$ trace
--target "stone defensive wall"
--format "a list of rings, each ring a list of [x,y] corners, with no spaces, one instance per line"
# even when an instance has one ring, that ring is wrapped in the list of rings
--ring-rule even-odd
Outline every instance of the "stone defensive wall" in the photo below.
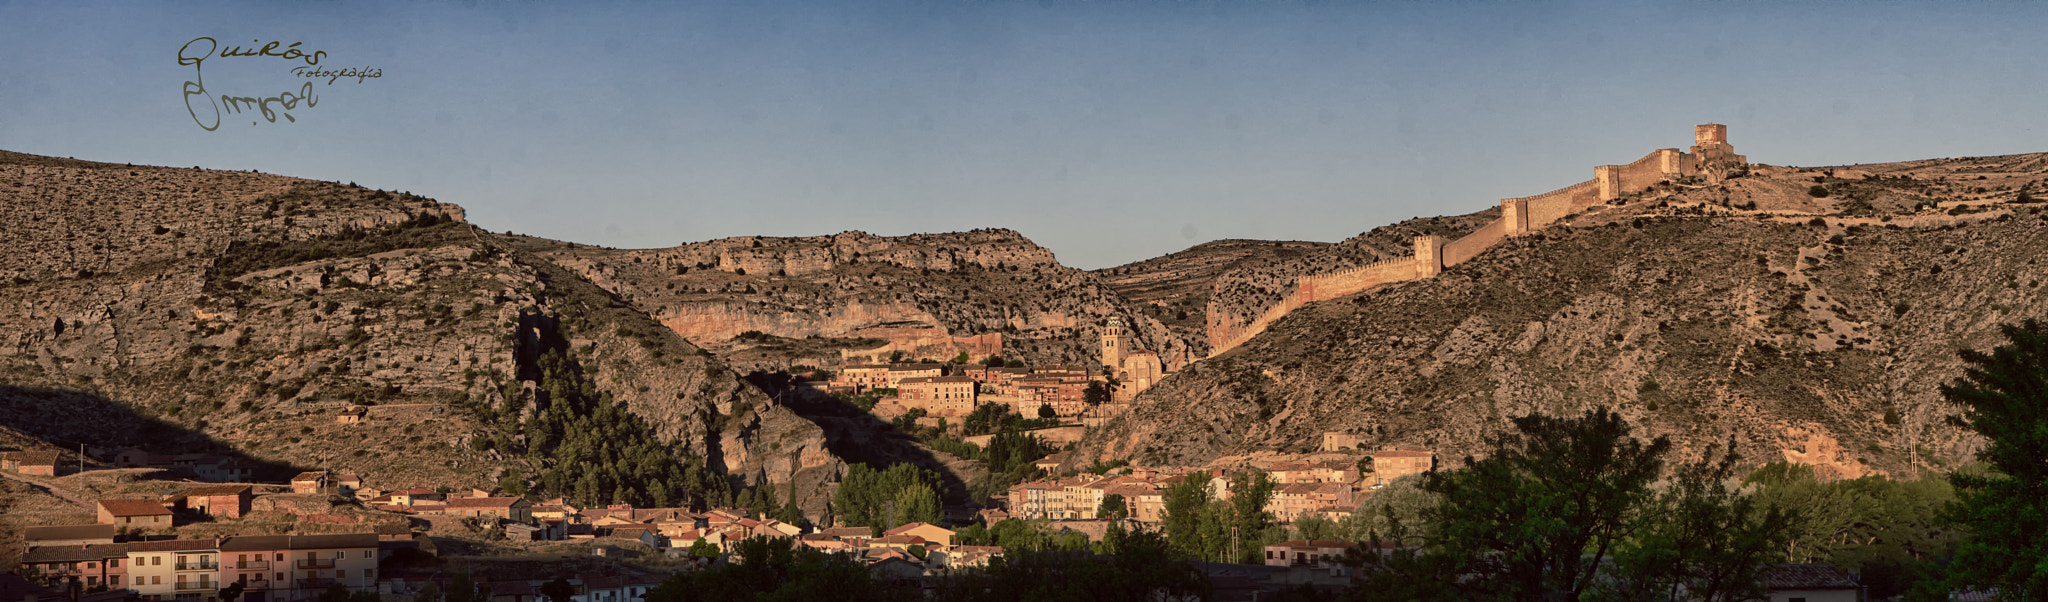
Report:
[[[1618,167],[1618,191],[1627,191],[1642,190],[1668,179],[1675,179],[1687,171],[1684,159],[1689,157],[1675,148],[1658,149],[1635,162]]]
[[[1382,261],[1373,264],[1298,278],[1295,292],[1272,306],[1256,319],[1237,330],[1211,320],[1211,358],[1225,352],[1261,333],[1272,323],[1305,304],[1345,296],[1384,284],[1433,277],[1446,267],[1462,264],[1509,237],[1521,235],[1558,221],[1564,217],[1658,183],[1693,175],[1702,175],[1701,162],[1706,159],[1746,165],[1746,157],[1735,155],[1726,142],[1726,127],[1715,123],[1695,126],[1696,153],[1685,153],[1673,148],[1659,149],[1629,164],[1596,166],[1594,179],[1530,197],[1502,199],[1502,217],[1459,239],[1445,244],[1436,236],[1416,237],[1414,256]]]
[[[1507,219],[1497,219],[1464,237],[1444,245],[1442,249],[1442,267],[1448,267],[1462,263],[1476,256],[1481,252],[1507,238]]]
[[[1506,200],[1521,202],[1526,208],[1527,221],[1522,230],[1538,228],[1561,219],[1565,216],[1584,208],[1599,203],[1598,185],[1599,181],[1596,178],[1539,195]]]

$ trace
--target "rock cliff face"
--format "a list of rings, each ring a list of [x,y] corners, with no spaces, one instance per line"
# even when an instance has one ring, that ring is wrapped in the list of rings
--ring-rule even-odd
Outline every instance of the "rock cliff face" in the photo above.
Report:
[[[1482,438],[1528,412],[1574,413],[1600,405],[1616,407],[1647,435],[1670,435],[1689,452],[1734,436],[1751,463],[1793,459],[1839,476],[1945,471],[1968,461],[1981,443],[1946,422],[1961,411],[1938,399],[1937,386],[1961,374],[1956,350],[1996,345],[1998,324],[2048,316],[2048,214],[2040,204],[2015,204],[2021,193],[2044,185],[2043,154],[1826,169],[1760,168],[1755,176],[1712,186],[1662,186],[1532,235],[1510,240],[1432,279],[1404,282],[1305,306],[1241,347],[1170,377],[1141,396],[1133,412],[1086,438],[1075,463],[1121,458],[1160,463],[1191,463],[1260,450],[1307,451],[1329,430],[1358,434],[1366,447],[1427,447],[1453,458],[1481,451]],[[1812,197],[1805,188],[1819,183],[1828,197]]]
[[[1119,295],[1093,275],[1058,264],[1052,254],[1012,230],[978,230],[973,232],[884,237],[855,232],[807,238],[729,238],[665,249],[614,250],[535,240],[527,247],[646,310],[674,332],[720,352],[740,366],[771,369],[798,364],[821,366],[886,358],[898,351],[910,358],[947,359],[963,352],[976,359],[998,354],[1036,364],[1091,365],[1096,362],[1099,329],[1109,316],[1127,316],[1144,345],[1170,359],[1191,357],[1184,338]]]
[[[535,316],[549,316],[603,389],[651,423],[663,441],[701,457],[746,483],[785,482],[802,472],[814,484],[840,465],[823,447],[823,431],[745,385],[725,365],[610,294],[506,239],[469,228],[460,208],[414,196],[261,174],[103,164],[0,153],[0,246],[9,249],[9,261],[0,266],[0,400],[6,425],[54,441],[112,447],[145,445],[156,451],[212,451],[244,454],[276,471],[316,467],[357,471],[374,486],[491,485],[505,469],[533,471],[535,460],[473,449],[469,441],[487,428],[471,408],[496,406],[522,379],[521,346],[534,338]],[[367,407],[367,420],[343,425],[336,415],[349,407]],[[808,495],[809,505],[822,509],[823,497]]]

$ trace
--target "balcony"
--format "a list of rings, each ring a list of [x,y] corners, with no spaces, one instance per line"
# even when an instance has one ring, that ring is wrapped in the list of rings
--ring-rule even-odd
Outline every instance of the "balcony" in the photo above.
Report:
[[[215,584],[209,581],[201,581],[197,582],[178,582],[174,588],[178,591],[203,591],[220,589]]]
[[[243,582],[246,591],[263,590],[270,589],[273,583],[267,579],[250,579]]]
[[[329,558],[324,559],[301,559],[297,561],[296,565],[298,569],[310,570],[315,569],[333,569],[335,566],[335,559]]]
[[[305,578],[296,580],[299,588],[325,588],[337,583],[336,579],[330,578]]]
[[[236,561],[234,568],[241,570],[268,570],[271,564],[270,561],[254,560],[252,561]]]
[[[174,567],[174,571],[218,571],[219,565],[213,562],[191,562],[189,563],[176,563]]]

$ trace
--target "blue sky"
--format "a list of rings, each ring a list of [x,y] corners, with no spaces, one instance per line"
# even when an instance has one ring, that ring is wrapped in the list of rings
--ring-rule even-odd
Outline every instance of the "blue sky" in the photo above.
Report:
[[[2048,49],[2037,37],[2048,3],[1665,2],[1630,4],[1564,2],[1034,1],[631,3],[124,2],[0,3],[0,149],[119,162],[255,170],[418,193],[465,206],[472,221],[488,228],[619,247],[656,247],[730,236],[828,234],[851,229],[887,235],[997,227],[1017,229],[1077,268],[1111,267],[1222,238],[1337,240],[1408,217],[1466,213],[1589,178],[1594,164],[1629,162],[1654,148],[1688,146],[1693,123],[1728,123],[1737,150],[1767,164],[1816,165],[2048,151]],[[230,114],[214,132],[195,124],[181,93],[195,70],[177,63],[178,48],[203,35],[228,48],[277,41],[326,52],[318,67],[377,69],[380,78],[313,82],[317,103],[270,122],[253,113]],[[208,96],[281,97],[304,84],[282,57],[213,57],[202,64]]]

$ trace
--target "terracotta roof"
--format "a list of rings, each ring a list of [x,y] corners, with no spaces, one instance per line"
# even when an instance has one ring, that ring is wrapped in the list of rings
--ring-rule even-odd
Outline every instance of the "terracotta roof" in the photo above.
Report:
[[[211,550],[218,550],[218,541],[211,539],[204,539],[200,540],[169,540],[134,542],[126,543],[130,552],[161,552]]]
[[[202,496],[206,497],[217,496],[239,495],[250,491],[251,487],[244,485],[225,485],[221,486],[202,487],[187,490],[183,493],[188,496]]]
[[[310,472],[304,472],[297,475],[290,480],[295,483],[298,482],[317,481],[326,477],[325,471],[312,471]]]
[[[485,498],[460,498],[448,500],[447,506],[451,508],[510,508],[523,501],[523,498],[511,497],[487,497]]]
[[[22,555],[20,561],[24,563],[39,563],[93,561],[124,557],[128,554],[129,549],[127,544],[92,544],[88,545],[48,546],[31,547]]]
[[[56,464],[60,458],[60,452],[54,451],[28,451],[21,452],[16,456],[23,465],[32,465],[36,466]]]
[[[1370,455],[1376,458],[1384,457],[1393,458],[1430,458],[1434,456],[1434,452],[1429,451],[1411,450],[1383,450],[1372,452]]]
[[[374,533],[356,533],[351,534],[295,535],[271,535],[237,536],[228,538],[221,543],[219,549],[223,551],[289,550],[303,550],[349,548],[374,548],[378,546],[378,536]]]
[[[920,522],[912,522],[884,531],[884,537],[888,536],[899,535],[921,527],[933,527],[950,534],[955,532],[954,531],[926,523]]]
[[[82,525],[47,526],[33,526],[24,528],[24,539],[30,542],[40,541],[86,539],[112,539],[117,531],[117,526],[109,524],[88,524]]]
[[[171,510],[160,503],[148,500],[118,499],[98,500],[99,505],[107,510],[110,515],[117,517],[172,515]]]
[[[1837,568],[1826,564],[1781,564],[1772,568],[1765,579],[1770,590],[1855,590],[1859,588],[1858,584]]]
[[[822,529],[819,532],[826,535],[841,538],[853,537],[858,538],[868,538],[872,537],[872,531],[869,527],[861,526],[854,526],[852,527],[837,527]]]

